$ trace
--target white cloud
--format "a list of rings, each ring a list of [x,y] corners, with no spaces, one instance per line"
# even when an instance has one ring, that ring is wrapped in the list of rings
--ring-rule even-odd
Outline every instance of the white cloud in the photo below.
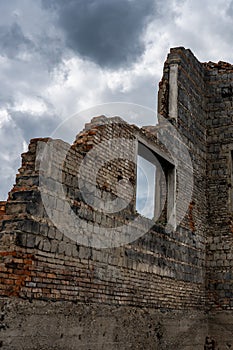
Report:
[[[15,102],[12,108],[10,109],[13,111],[21,112],[23,113],[28,112],[29,114],[36,115],[41,115],[47,112],[48,107],[43,99],[36,98],[27,96],[25,96],[19,93],[15,98]]]
[[[8,111],[5,109],[0,109],[0,128],[3,127],[3,126],[5,123],[10,121],[10,117]]]

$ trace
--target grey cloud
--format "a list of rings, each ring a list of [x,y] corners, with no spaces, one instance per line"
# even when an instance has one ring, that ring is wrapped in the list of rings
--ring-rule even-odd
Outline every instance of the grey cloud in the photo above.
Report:
[[[62,64],[62,59],[64,51],[64,47],[61,39],[57,38],[59,37],[52,38],[48,36],[44,35],[42,38],[42,35],[36,47],[35,51],[35,55],[42,58],[43,62],[49,71],[51,71],[55,68],[60,64]]]
[[[5,55],[10,58],[15,58],[16,55],[21,51],[25,51],[29,50],[34,46],[32,42],[24,35],[21,28],[18,23],[14,23],[10,26],[0,26],[0,44],[1,54]]]
[[[0,11],[2,16],[0,30],[0,54],[1,58],[0,76],[1,84],[0,109],[9,111],[9,121],[0,120],[0,160],[1,164],[0,171],[0,199],[6,198],[8,192],[12,186],[15,180],[15,175],[20,165],[20,154],[23,152],[24,142],[33,137],[47,135],[52,132],[56,125],[56,119],[51,112],[46,115],[38,116],[12,111],[21,106],[24,101],[24,97],[30,99],[37,99],[49,85],[51,80],[51,70],[61,62],[62,58],[63,50],[60,38],[56,31],[51,23],[49,15],[46,11],[40,11],[40,2],[35,2],[14,0],[10,2],[0,2]],[[35,17],[39,26],[34,26]],[[52,106],[47,105],[52,110]],[[17,11],[18,15],[14,15]]]
[[[58,24],[65,32],[67,44],[71,49],[82,56],[91,60],[103,67],[115,68],[121,66],[129,65],[138,60],[143,53],[145,48],[141,38],[146,26],[155,15],[156,13],[154,0],[85,0],[76,0],[60,1],[48,0],[43,3],[52,10],[56,9],[58,16]]]
[[[157,97],[158,84],[160,77],[153,76],[149,75],[145,75],[144,77],[141,76],[134,81],[134,86],[130,91],[118,92],[116,93],[109,90],[105,91],[104,97],[106,101],[112,101],[119,102],[117,101],[134,103],[140,105],[150,108],[156,111]],[[138,125],[147,125],[154,124],[156,120],[152,120],[146,116],[144,120],[136,120],[132,122]]]
[[[14,123],[11,119],[3,124],[0,129],[0,150],[1,148],[0,157],[1,166],[0,169],[0,200],[7,198],[8,193],[12,187],[15,181],[15,176],[18,168],[19,168],[21,160],[20,159],[20,155],[23,151],[23,144],[24,140],[21,134],[20,130]]]
[[[45,114],[38,117],[28,113],[16,112],[12,112],[10,115],[10,120],[2,125],[0,128],[0,146],[1,150],[0,155],[0,160],[1,164],[0,171],[0,200],[6,199],[8,193],[11,189],[15,181],[17,170],[20,166],[21,162],[20,154],[24,151],[24,143],[28,144],[30,139],[36,137],[49,137],[53,132],[59,123],[58,117],[57,119],[55,115],[47,115]]]
[[[0,28],[0,55],[5,56],[12,60],[17,61],[29,60],[40,64],[41,70],[46,69],[50,71],[62,61],[64,51],[64,44],[62,32],[54,26],[54,22],[53,13],[47,11],[41,6],[41,2],[32,2],[29,0],[19,1],[21,0],[13,0],[10,2],[0,2],[0,12],[2,16]]]
[[[226,15],[230,16],[231,18],[233,15],[233,1],[229,1],[231,2],[227,5],[226,10]]]
[[[16,112],[12,112],[11,115],[12,120],[14,121],[17,126],[21,131],[22,135],[26,142],[30,142],[29,141],[31,138],[40,137],[49,137],[54,131],[58,125],[61,121],[54,115],[43,114],[39,116],[35,117],[35,115],[28,113]]]
[[[120,66],[130,65],[140,57],[144,51],[144,45],[140,38],[155,12],[154,0],[78,0],[74,1],[70,0],[46,0],[47,9],[40,7],[43,0],[36,2],[16,0],[9,2],[0,2],[0,11],[2,15],[2,25],[0,29],[0,55],[9,57],[2,61],[0,72],[1,88],[0,104],[2,109],[7,109],[11,117],[11,122],[0,129],[0,159],[1,163],[0,174],[1,183],[0,188],[0,199],[5,197],[13,183],[15,175],[20,164],[20,154],[23,150],[23,141],[28,142],[30,138],[36,137],[51,136],[59,121],[54,114],[55,106],[49,105],[50,97],[48,89],[53,83],[54,76],[60,75],[64,67],[62,61],[66,56],[71,57],[78,54],[89,59],[104,67],[116,68]],[[100,95],[101,101],[120,100],[149,104],[153,99],[150,88],[153,82],[148,77],[141,81],[135,81],[134,89],[124,94],[117,90],[111,91],[106,88]],[[38,100],[38,95],[44,101],[49,112],[41,115],[26,112],[20,112],[24,98],[30,104],[30,98]],[[83,94],[79,95],[80,87],[76,90],[72,87],[69,93],[74,100],[82,98],[91,86],[89,82],[81,88]],[[99,67],[94,67],[98,81],[101,85],[101,80],[98,75],[100,71]],[[62,138],[66,139],[69,135],[69,131],[63,130]],[[83,127],[84,120],[79,119],[77,127]],[[56,67],[55,74],[51,71]],[[88,64],[82,69],[88,69]],[[67,50],[68,45],[72,50]],[[17,16],[13,14],[17,11]]]

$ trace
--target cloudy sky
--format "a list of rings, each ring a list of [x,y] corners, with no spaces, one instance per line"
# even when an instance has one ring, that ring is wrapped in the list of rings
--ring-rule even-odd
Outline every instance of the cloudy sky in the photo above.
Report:
[[[181,46],[191,49],[201,61],[214,61],[223,60],[233,63],[233,1],[226,0],[75,0],[0,0],[1,21],[0,26],[0,79],[1,83],[0,100],[0,200],[5,199],[14,182],[16,172],[20,164],[20,154],[27,149],[27,144],[31,138],[49,136],[60,123],[76,113],[100,104],[121,101],[140,104],[155,110],[158,83],[162,74],[163,63],[170,47]],[[152,124],[156,121],[149,115],[143,120],[129,115],[129,121],[139,125]],[[76,134],[88,119],[88,113],[84,113],[76,118]]]

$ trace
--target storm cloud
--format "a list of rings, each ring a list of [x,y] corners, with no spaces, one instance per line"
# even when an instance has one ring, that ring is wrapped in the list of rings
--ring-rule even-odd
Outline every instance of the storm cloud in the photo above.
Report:
[[[50,6],[57,10],[58,18],[58,24],[64,31],[68,47],[78,54],[96,63],[102,67],[107,67],[114,68],[131,65],[141,57],[145,49],[145,44],[142,38],[147,25],[156,15],[155,0],[145,0],[141,1],[135,0],[69,0],[67,1],[50,1]],[[45,6],[48,6],[49,1],[46,1]]]
[[[29,138],[51,136],[59,124],[67,119],[59,137],[72,143],[72,137],[79,132],[90,118],[89,113],[76,113],[104,103],[123,102],[141,104],[156,111],[156,98],[159,81],[162,75],[163,64],[170,47],[183,46],[191,49],[199,60],[224,61],[233,62],[232,51],[232,37],[233,0],[195,0],[40,0],[36,1],[26,0],[0,1],[1,20],[0,25],[0,162],[0,200],[6,197],[14,182],[17,169],[20,165],[20,154],[26,150]],[[126,121],[139,125],[154,124],[156,119],[149,114],[140,118],[128,112],[124,117]],[[74,128],[70,131],[69,116],[78,115]],[[100,114],[106,114],[104,107]]]
[[[24,51],[31,50],[33,47],[33,43],[27,38],[24,35],[21,28],[18,23],[13,23],[12,25],[8,26],[0,26],[0,44],[1,54],[6,56],[10,58],[14,58],[21,52],[19,51]]]

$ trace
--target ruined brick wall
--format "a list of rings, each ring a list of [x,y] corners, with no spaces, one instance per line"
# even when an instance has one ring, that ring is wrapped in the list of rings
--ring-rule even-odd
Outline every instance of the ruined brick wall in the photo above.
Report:
[[[221,62],[217,64],[210,62],[205,64],[207,93],[207,138],[208,146],[207,167],[208,189],[207,195],[209,212],[208,217],[209,228],[207,269],[208,273],[208,285],[211,307],[218,310],[223,309],[233,309],[233,256],[232,251],[233,247],[232,214],[233,210],[232,201],[232,160],[233,138],[233,95],[232,91],[233,73],[233,66],[227,63]]]
[[[173,123],[182,137],[183,141],[188,147],[192,161],[194,186],[192,200],[190,203],[190,207],[185,219],[182,224],[193,232],[194,236],[197,235],[200,241],[205,245],[207,207],[206,192],[206,118],[205,95],[204,70],[202,65],[190,51],[183,48],[176,48],[171,50],[165,63],[163,78],[160,84],[159,101],[159,108],[158,112],[166,117],[169,121]],[[177,96],[173,103],[177,105],[177,114],[174,118],[172,114],[172,108],[169,103],[169,94],[172,88],[169,84],[171,71],[171,67],[176,67],[177,71]],[[162,92],[168,99],[161,99]]]
[[[50,143],[51,139],[35,139],[31,141],[28,152],[22,155],[22,166],[17,174],[16,183],[9,195],[4,216],[1,221],[1,296],[6,298],[2,305],[4,317],[2,339],[6,348],[16,349],[18,345],[11,334],[12,330],[20,332],[19,321],[25,332],[20,341],[24,349],[31,348],[39,349],[43,346],[45,337],[35,325],[39,316],[43,318],[43,328],[47,338],[47,348],[51,347],[50,339],[56,339],[56,349],[64,349],[64,340],[68,350],[73,347],[72,338],[79,347],[92,348],[91,338],[87,340],[87,330],[93,318],[99,320],[93,326],[100,348],[113,349],[117,346],[121,349],[132,349],[136,346],[142,349],[158,349],[189,346],[202,347],[206,333],[206,319],[203,311],[205,303],[205,282],[203,277],[204,251],[202,244],[190,229],[189,223],[184,223],[175,230],[166,231],[164,225],[152,224],[146,219],[140,224],[144,227],[149,227],[145,234],[134,241],[119,247],[101,249],[76,243],[77,237],[62,233],[48,217],[41,199],[39,175],[43,175],[47,171],[50,188],[51,202],[57,218],[64,222],[65,201],[56,191],[60,179],[68,201],[74,213],[88,224],[85,234],[91,238],[99,233],[100,227],[113,228],[121,232],[122,224],[128,225],[129,221],[138,214],[135,211],[135,163],[118,159],[102,168],[97,183],[101,193],[111,199],[116,196],[116,184],[119,180],[128,179],[134,188],[132,199],[127,207],[119,213],[108,215],[101,211],[95,210],[83,200],[77,181],[80,164],[93,147],[102,141],[121,137],[125,140],[145,139],[148,145],[155,146],[167,154],[164,148],[153,134],[114,118],[111,122],[102,117],[93,120],[79,135],[72,146],[60,141],[52,142],[54,150],[51,169],[43,169],[36,155],[41,159],[45,146]],[[57,341],[58,331],[62,327],[68,328],[67,317],[62,310],[60,301],[78,303],[79,307],[72,307],[74,314],[69,320],[72,324],[77,323],[83,330],[70,339],[69,334],[59,331],[65,339]],[[136,148],[125,149],[127,158],[135,159]],[[103,316],[110,313],[109,319],[115,326],[114,331],[108,328]],[[51,303],[56,302],[58,315],[51,329],[50,325],[55,306]],[[132,321],[135,327],[127,327],[126,334],[121,319]],[[129,198],[126,186],[121,193],[123,199]],[[34,333],[34,340],[32,345],[28,334]],[[35,310],[28,319],[30,312],[30,302]],[[66,153],[65,161],[61,163],[63,149]],[[140,225],[135,224],[135,232],[140,231]],[[85,176],[91,181],[92,172]],[[46,308],[50,316],[43,313]],[[22,303],[18,304],[18,300],[26,300]],[[47,302],[44,310],[42,302]],[[60,169],[62,177],[57,176]],[[143,306],[143,313],[138,311]],[[106,153],[98,156],[106,157]],[[138,323],[138,316],[142,323]]]
[[[193,162],[195,189],[193,193],[193,201],[190,205],[190,214],[187,218],[196,233],[207,240],[207,274],[206,278],[208,298],[211,308],[222,309],[232,309],[232,296],[232,178],[233,120],[232,115],[232,83],[233,73],[231,64],[222,62],[216,63],[199,63],[191,52],[182,48],[176,48],[171,50],[165,65],[165,71],[162,83],[162,99],[160,110],[167,118],[172,120],[178,127],[182,135],[188,143]],[[178,105],[176,119],[169,115],[169,87],[169,74],[173,65],[178,65],[177,84],[178,88],[177,97]]]
[[[165,69],[159,95],[160,99],[159,111],[177,125],[182,135],[189,144],[194,168],[194,180],[196,184],[193,194],[193,201],[190,205],[190,213],[187,218],[195,230],[197,235],[201,234],[204,243],[206,242],[206,300],[209,313],[208,325],[210,338],[207,342],[215,344],[216,349],[231,348],[233,335],[232,324],[232,312],[224,312],[220,310],[232,310],[233,303],[232,290],[232,214],[233,210],[232,199],[233,169],[232,164],[233,134],[232,103],[233,93],[232,80],[233,76],[232,65],[224,62],[215,63],[211,62],[202,64],[198,62],[191,52],[182,48],[171,49],[171,51],[165,64]],[[169,82],[171,69],[174,69],[174,65],[178,65],[177,82],[177,112],[174,119],[174,111],[169,104],[169,98],[175,99],[168,90],[175,88]]]
[[[192,235],[193,245],[200,247],[201,258],[203,261],[202,267],[203,277],[205,280],[205,264],[206,254],[205,254],[208,225],[207,220],[208,211],[206,193],[207,189],[206,168],[207,151],[206,134],[206,120],[205,75],[205,70],[203,66],[190,51],[182,48],[176,48],[171,50],[165,63],[163,77],[160,85],[158,107],[158,112],[170,121],[179,132],[185,145],[188,145],[189,152],[191,157],[193,169],[193,184],[192,197],[190,201],[189,207],[180,225],[186,229],[186,235],[188,231]],[[174,97],[171,90],[175,88],[171,85],[171,79],[172,69],[176,69],[176,73],[177,95]],[[174,115],[174,109],[169,100],[177,107]],[[184,192],[190,184],[186,182]],[[185,233],[182,239],[185,240]],[[178,188],[179,186],[179,178],[178,180]]]
[[[140,128],[126,123],[119,118],[106,118],[102,116],[93,119],[76,138],[72,146],[60,140],[42,139],[31,139],[28,151],[22,155],[22,164],[6,203],[0,203],[0,289],[2,318],[0,325],[4,348],[17,349],[13,328],[20,338],[22,349],[52,348],[53,343],[47,340],[51,337],[56,344],[53,349],[74,349],[82,347],[86,349],[199,349],[215,344],[220,349],[232,345],[231,315],[222,313],[215,315],[212,311],[232,308],[232,201],[232,107],[231,66],[226,64],[201,64],[188,49],[176,48],[171,50],[165,63],[159,91],[158,111],[160,115],[158,126]],[[192,176],[193,181],[185,181],[185,173],[175,168],[176,180],[176,196],[181,195],[175,204],[177,217],[185,210],[183,218],[171,229],[167,229],[168,219],[164,213],[156,223],[148,219],[135,220],[140,217],[135,208],[136,194],[136,165],[137,147],[139,140],[169,161],[178,156],[173,149],[186,147],[191,157],[191,165],[186,163],[185,157],[179,160]],[[111,212],[101,208],[102,202],[113,202],[118,198],[123,209]],[[43,319],[42,325],[44,336],[36,326],[32,330],[29,324],[36,325],[39,318]],[[78,177],[84,166],[85,178],[83,189]],[[226,325],[223,339],[217,329],[220,323]],[[101,144],[105,144],[93,158],[87,158]],[[185,196],[190,190],[192,195],[186,209]],[[117,237],[122,240],[122,232],[127,241],[116,244]],[[95,180],[94,173],[98,164],[102,164]],[[119,140],[114,148],[108,147],[113,140]],[[47,158],[48,162],[44,161],[44,152],[48,148]],[[94,336],[87,340],[88,329]],[[162,141],[169,138],[170,146]],[[111,151],[115,157],[108,161]],[[31,333],[36,341],[30,343]],[[166,162],[161,166],[166,173]],[[72,325],[72,331],[68,331],[70,321]],[[53,326],[49,327],[54,313]],[[125,329],[128,322],[136,327],[129,326]],[[124,230],[131,225],[132,230]]]
[[[31,299],[70,300],[84,302],[101,302],[141,306],[151,306],[180,309],[195,308],[202,308],[204,304],[204,284],[203,273],[204,253],[202,244],[188,227],[179,227],[177,231],[165,232],[164,226],[152,225],[144,235],[135,241],[118,248],[99,249],[77,243],[77,237],[69,237],[58,230],[47,216],[38,189],[38,171],[35,160],[36,154],[36,146],[46,144],[48,139],[32,140],[27,153],[23,155],[23,164],[17,177],[17,182],[10,194],[6,206],[6,214],[2,222],[3,242],[5,246],[1,262],[3,268],[1,294],[7,296],[17,296]],[[98,235],[100,227],[113,227],[119,231],[123,224],[127,226],[133,214],[132,208],[135,204],[135,195],[128,207],[119,214],[107,215],[102,211],[95,210],[84,202],[77,184],[77,175],[80,163],[92,146],[104,139],[112,139],[120,135],[125,139],[135,139],[138,134],[153,144],[157,143],[156,138],[142,130],[124,123],[115,122],[104,125],[94,123],[81,133],[67,154],[62,180],[68,200],[74,213],[88,224],[87,235]],[[114,187],[120,175],[135,184],[135,164],[120,160],[102,169],[99,180],[99,185],[105,193],[114,196]],[[54,177],[57,171],[55,158],[49,180],[55,195],[51,201],[56,207],[57,216],[64,221],[64,200],[58,197],[55,190],[57,183]],[[60,141],[54,144],[59,149],[68,146]],[[123,194],[127,199],[127,188],[123,189]],[[135,156],[135,149],[128,150]],[[135,230],[140,230],[139,226],[135,223]],[[149,224],[145,218],[144,225]]]

